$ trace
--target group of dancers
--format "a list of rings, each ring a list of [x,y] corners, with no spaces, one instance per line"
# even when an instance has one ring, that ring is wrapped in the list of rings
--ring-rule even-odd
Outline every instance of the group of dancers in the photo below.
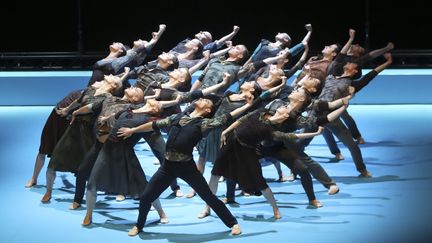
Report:
[[[395,46],[391,43],[382,48],[368,52],[358,44],[354,44],[355,30],[350,29],[348,41],[342,46],[335,44],[325,46],[320,55],[308,58],[308,45],[312,32],[311,24],[305,25],[306,34],[301,42],[293,46],[288,33],[278,33],[273,41],[263,39],[251,55],[245,45],[233,45],[231,41],[241,28],[234,26],[232,32],[215,41],[209,31],[202,31],[180,42],[168,52],[161,53],[156,60],[145,60],[167,28],[162,23],[149,41],[135,40],[131,49],[119,42],[111,43],[108,56],[94,63],[92,75],[86,87],[72,92],[59,102],[51,112],[44,126],[32,178],[27,182],[26,187],[35,186],[47,156],[50,158],[46,174],[46,191],[41,201],[46,204],[51,200],[56,171],[75,173],[76,178],[74,198],[70,210],[81,208],[85,194],[86,212],[82,226],[92,225],[92,214],[96,204],[98,190],[116,196],[117,201],[128,197],[139,199],[139,215],[135,225],[128,233],[129,237],[141,233],[152,204],[158,213],[161,223],[168,223],[168,218],[158,198],[169,186],[178,197],[183,195],[176,179],[181,178],[193,188],[186,197],[200,196],[206,204],[197,218],[207,217],[213,210],[235,236],[241,233],[240,225],[225,204],[235,202],[236,185],[245,193],[264,196],[272,208],[275,220],[282,217],[273,194],[262,173],[261,161],[266,160],[289,167],[294,176],[298,175],[310,206],[318,208],[323,204],[315,197],[312,176],[328,189],[330,195],[338,193],[339,187],[322,166],[305,153],[305,148],[316,135],[322,134],[337,160],[344,159],[334,139],[333,134],[348,148],[360,177],[366,178],[372,176],[366,167],[359,146],[364,140],[347,109],[350,99],[393,62],[390,52]],[[145,140],[160,163],[159,168],[148,182],[134,148],[141,139]],[[362,67],[374,58],[384,55],[385,61],[363,76]],[[222,201],[215,196],[220,176],[225,179],[227,187],[226,198]],[[206,161],[214,163],[209,183],[203,176]],[[192,73],[204,68],[200,77],[192,83]],[[194,162],[193,153],[195,147],[199,153],[198,163]],[[290,85],[286,81],[300,70]],[[291,62],[301,53],[297,63]],[[129,79],[137,80],[132,86]],[[281,181],[284,176],[279,172]]]

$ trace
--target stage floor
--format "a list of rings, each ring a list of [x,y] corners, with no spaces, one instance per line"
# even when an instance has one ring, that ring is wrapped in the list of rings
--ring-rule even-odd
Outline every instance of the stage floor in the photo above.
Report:
[[[263,197],[237,197],[239,207],[229,207],[242,226],[243,234],[235,237],[229,235],[229,231],[218,218],[213,215],[204,219],[196,219],[204,204],[200,198],[174,198],[169,188],[161,195],[161,202],[170,220],[166,225],[157,224],[157,212],[150,212],[147,224],[139,237],[131,238],[126,234],[136,220],[138,202],[130,199],[119,203],[111,197],[99,196],[92,227],[84,228],[81,224],[86,209],[74,211],[68,210],[73,198],[75,176],[67,173],[57,173],[52,200],[50,204],[42,204],[40,200],[45,190],[45,173],[48,159],[35,188],[27,189],[23,186],[31,176],[43,125],[52,107],[0,107],[0,174],[0,189],[2,196],[0,242],[93,242],[161,242],[329,242],[414,242],[427,241],[426,237],[432,235],[432,211],[429,204],[432,200],[432,105],[351,105],[348,110],[355,119],[367,143],[360,146],[364,159],[374,178],[359,179],[348,150],[340,144],[345,160],[335,163],[322,137],[316,137],[306,151],[319,161],[341,188],[338,194],[330,196],[322,185],[314,181],[316,196],[325,206],[316,210],[308,208],[306,196],[298,180],[294,182],[269,182],[282,213],[282,219],[275,221],[270,206]],[[139,144],[136,148],[144,170],[149,177],[159,167],[153,163],[155,159],[144,144]],[[276,170],[271,165],[263,168],[264,176],[270,180],[277,178]],[[190,187],[182,181],[178,180],[183,192],[187,193]],[[220,182],[218,195],[222,196],[225,191],[225,184]],[[212,166],[208,163],[205,173],[207,180]],[[284,174],[290,171],[282,164]]]

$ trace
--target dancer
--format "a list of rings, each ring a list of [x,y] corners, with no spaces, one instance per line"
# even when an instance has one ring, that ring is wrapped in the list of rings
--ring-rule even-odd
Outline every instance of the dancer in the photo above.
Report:
[[[231,234],[236,235],[241,233],[240,226],[235,218],[226,207],[210,190],[203,176],[197,169],[192,154],[193,148],[201,139],[204,135],[214,128],[222,126],[229,120],[245,111],[250,106],[249,104],[239,108],[227,114],[210,119],[205,117],[212,112],[213,104],[211,100],[207,99],[199,99],[194,104],[195,109],[189,115],[185,114],[178,114],[152,123],[150,122],[134,128],[123,128],[119,129],[119,136],[123,137],[127,137],[137,132],[144,132],[165,127],[170,127],[166,148],[165,161],[152,177],[142,195],[140,201],[139,213],[138,220],[135,226],[129,231],[128,236],[136,236],[143,229],[150,207],[150,203],[156,199],[168,186],[172,180],[178,177],[182,179],[190,185],[204,201],[206,201],[221,219],[227,227],[231,228]]]
[[[109,47],[109,54],[104,58],[95,63],[93,67],[93,71],[88,83],[89,86],[97,81],[103,80],[104,75],[114,74],[116,75],[122,72],[125,66],[133,66],[134,63],[138,63],[137,58],[143,59],[151,50],[158,41],[166,29],[166,25],[160,24],[158,32],[152,32],[153,38],[148,42],[139,39],[134,42],[133,48],[129,50],[120,42],[114,42]],[[69,122],[66,116],[60,116],[57,111],[70,105],[81,96],[83,90],[77,90],[70,93],[55,105],[47,120],[42,131],[40,145],[38,153],[36,157],[32,178],[24,186],[28,188],[37,185],[37,180],[45,162],[46,157],[50,158],[55,146],[69,125]]]
[[[56,175],[56,171],[71,172],[76,173],[84,156],[94,143],[93,127],[96,117],[94,114],[88,114],[79,117],[66,130],[53,151],[52,156],[46,174],[46,191],[42,199],[42,203],[48,203],[51,198],[53,186]],[[129,70],[129,68],[125,68],[125,73],[123,73],[121,77],[110,75],[105,77],[103,81],[95,83],[84,91],[82,96],[76,103],[82,106],[93,103],[102,103],[104,99],[112,95],[117,90],[121,88]]]

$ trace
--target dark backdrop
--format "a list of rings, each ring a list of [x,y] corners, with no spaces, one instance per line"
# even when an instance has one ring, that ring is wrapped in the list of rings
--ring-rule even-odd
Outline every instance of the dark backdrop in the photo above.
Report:
[[[159,23],[166,23],[167,31],[155,48],[156,52],[169,49],[179,41],[201,30],[209,30],[216,39],[232,31],[233,24],[240,25],[240,31],[233,41],[247,45],[249,49],[253,50],[262,37],[273,41],[276,32],[288,32],[295,43],[299,42],[305,33],[304,24],[311,23],[314,29],[310,45],[312,50],[320,50],[324,45],[335,42],[344,43],[348,37],[348,28],[355,28],[357,32],[356,42],[374,48],[382,47],[389,41],[394,41],[398,50],[421,49],[430,49],[429,26],[430,14],[423,1],[406,1],[402,3],[391,1],[298,1],[263,1],[259,4],[248,1],[221,0],[217,1],[163,1],[159,0],[121,1],[76,0],[42,1],[14,1],[2,2],[1,27],[1,52],[17,52],[78,51],[81,42],[83,52],[106,52],[108,45],[115,40],[129,45],[137,38],[150,39],[150,33],[156,30]],[[82,41],[79,41],[79,11],[81,15]],[[369,40],[365,37],[369,28]]]

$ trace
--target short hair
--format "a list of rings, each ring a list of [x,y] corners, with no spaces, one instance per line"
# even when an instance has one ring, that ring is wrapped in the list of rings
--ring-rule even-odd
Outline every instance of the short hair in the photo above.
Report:
[[[128,50],[130,50],[130,47],[126,45],[122,44],[122,48],[121,49],[122,51],[118,57],[121,57],[126,55]]]
[[[194,57],[195,55],[195,58],[202,56],[203,48],[204,48],[203,44],[199,39],[198,42],[197,49],[196,51]]]
[[[211,42],[213,39],[211,33],[207,31],[202,31],[202,34]]]
[[[300,109],[300,111],[304,111],[310,104],[312,100],[312,96],[311,93],[309,93],[306,89],[302,89],[304,90],[304,100],[302,105]]]
[[[341,44],[337,43],[335,43],[336,47],[337,48],[333,51],[337,54],[338,54],[342,48]]]
[[[210,112],[206,115],[207,119],[209,117],[213,117],[222,100],[218,95],[212,94],[210,94],[203,97],[201,98],[206,99],[207,99],[211,101],[212,103],[211,112]]]
[[[254,99],[256,99],[260,96],[262,92],[262,88],[261,87],[257,82],[253,82],[254,86],[254,92],[253,90],[252,94],[254,97]]]
[[[176,89],[181,92],[185,92],[189,91],[191,87],[191,83],[192,77],[188,69],[189,68],[180,68],[180,70],[185,70],[186,72],[185,79],[181,86]]]
[[[172,59],[172,63],[168,68],[169,71],[171,71],[178,68],[179,66],[179,61],[177,57],[178,56],[173,55]]]
[[[243,65],[249,58],[249,52],[246,46],[243,45],[245,48],[243,52],[243,56],[238,62],[238,64]]]
[[[288,35],[290,34],[284,33],[281,34],[285,35],[283,36],[287,38],[287,42],[283,43],[283,48],[288,47],[291,45],[292,40],[290,36]]]

